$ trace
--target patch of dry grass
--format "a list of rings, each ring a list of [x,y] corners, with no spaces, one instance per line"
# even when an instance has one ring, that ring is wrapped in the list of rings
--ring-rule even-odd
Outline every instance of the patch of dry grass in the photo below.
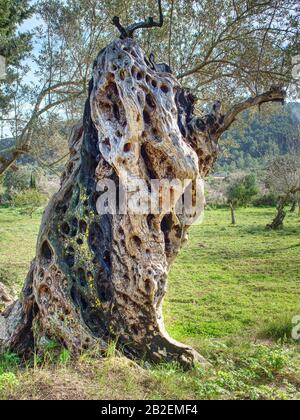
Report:
[[[124,358],[114,358],[98,360],[86,357],[66,366],[49,366],[33,368],[22,368],[17,371],[15,376],[16,380],[12,386],[6,386],[0,393],[0,398],[7,400],[102,400],[111,399],[115,400],[122,399],[145,399],[149,394],[155,385],[148,372],[137,365]]]

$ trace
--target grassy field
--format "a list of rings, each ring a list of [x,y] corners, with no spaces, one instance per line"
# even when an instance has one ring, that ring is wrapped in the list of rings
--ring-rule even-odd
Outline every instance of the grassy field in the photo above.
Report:
[[[289,214],[284,230],[276,232],[265,231],[265,226],[272,218],[275,209],[258,209],[248,208],[237,211],[238,226],[230,227],[230,216],[227,210],[206,210],[204,225],[191,227],[189,244],[184,248],[172,268],[164,311],[167,328],[173,337],[192,345],[212,363],[211,369],[205,370],[198,367],[189,372],[184,372],[176,365],[151,366],[146,364],[143,369],[125,359],[114,357],[113,346],[105,360],[99,360],[87,353],[78,360],[72,361],[66,351],[50,349],[43,359],[35,358],[24,366],[15,355],[7,354],[0,357],[0,398],[49,399],[63,398],[68,399],[121,399],[125,398],[160,399],[300,399],[300,345],[291,339],[292,318],[300,313],[300,216]],[[41,215],[37,214],[32,218],[20,215],[17,210],[0,208],[0,280],[18,292],[25,277],[30,261],[34,255],[36,238]]]

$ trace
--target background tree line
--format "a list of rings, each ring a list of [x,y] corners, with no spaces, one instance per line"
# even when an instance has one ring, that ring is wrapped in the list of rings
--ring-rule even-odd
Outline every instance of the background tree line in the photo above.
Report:
[[[291,102],[282,107],[266,106],[260,111],[257,109],[246,111],[241,117],[239,121],[234,127],[224,134],[221,145],[223,153],[219,159],[215,168],[217,172],[233,172],[237,170],[260,170],[266,167],[270,160],[277,156],[287,154],[294,146],[297,134],[297,128],[300,124],[300,103],[296,102]]]

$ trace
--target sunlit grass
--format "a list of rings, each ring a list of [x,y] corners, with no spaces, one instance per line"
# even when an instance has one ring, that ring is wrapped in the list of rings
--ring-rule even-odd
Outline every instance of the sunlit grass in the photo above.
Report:
[[[186,373],[177,365],[152,366],[142,362],[143,369],[124,358],[115,356],[115,343],[111,343],[106,359],[100,360],[93,355],[85,354],[78,360],[71,360],[69,353],[55,345],[42,356],[38,355],[25,363],[15,355],[7,354],[0,357],[0,399],[181,399],[300,399],[300,353],[299,344],[291,340],[292,318],[300,313],[299,287],[300,283],[300,217],[289,214],[284,230],[276,232],[265,231],[265,226],[273,217],[274,209],[247,209],[237,210],[238,226],[230,227],[230,214],[226,209],[207,211],[203,225],[190,228],[190,242],[181,252],[172,268],[169,278],[169,286],[164,308],[165,320],[168,330],[174,338],[193,345],[211,362],[212,366],[208,371],[198,367]],[[17,291],[21,288],[34,254],[41,214],[35,214],[33,218],[22,216],[15,210],[0,208],[0,279]]]
[[[186,341],[191,341],[195,345],[201,347],[201,339],[206,337],[217,338],[231,336],[237,337],[254,336],[266,325],[276,318],[292,319],[295,315],[300,314],[299,286],[300,282],[300,218],[294,215],[289,215],[285,229],[278,232],[265,231],[265,226],[272,217],[275,210],[247,208],[237,211],[238,226],[234,227],[230,226],[230,213],[225,210],[206,211],[205,223],[201,226],[191,227],[190,242],[179,256],[171,270],[168,293],[165,308],[165,318],[169,330],[175,338]]]

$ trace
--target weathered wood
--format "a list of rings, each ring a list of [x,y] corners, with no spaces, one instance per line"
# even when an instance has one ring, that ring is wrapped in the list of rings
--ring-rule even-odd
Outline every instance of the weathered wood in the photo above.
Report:
[[[284,220],[287,214],[285,210],[286,200],[281,198],[277,206],[277,212],[275,217],[271,224],[268,224],[267,227],[268,229],[275,230],[282,229],[284,224]]]
[[[171,264],[185,241],[191,220],[202,212],[204,205],[203,178],[209,173],[218,155],[218,132],[225,122],[220,103],[216,103],[211,113],[201,118],[194,115],[196,98],[189,92],[184,90],[170,72],[161,72],[159,67],[153,67],[140,47],[130,37],[112,43],[100,53],[95,63],[82,125],[75,127],[70,138],[70,159],[62,178],[60,191],[54,196],[44,214],[37,244],[36,257],[32,264],[21,299],[0,316],[0,347],[24,353],[42,345],[49,339],[58,340],[73,353],[77,354],[91,347],[98,347],[100,352],[105,350],[109,341],[114,339],[122,352],[132,358],[144,358],[155,362],[176,360],[185,366],[190,366],[196,361],[206,364],[205,360],[192,348],[172,340],[165,331],[162,312],[162,305],[167,287],[167,277]],[[192,183],[194,195],[198,194],[199,201],[195,203],[190,216],[178,212],[176,205],[182,197],[182,192],[173,191],[174,205],[167,211],[162,208],[158,214],[99,214],[98,203],[100,197],[99,184],[104,180],[113,181],[134,191],[135,179],[143,179],[147,190],[151,180],[175,179]]]

